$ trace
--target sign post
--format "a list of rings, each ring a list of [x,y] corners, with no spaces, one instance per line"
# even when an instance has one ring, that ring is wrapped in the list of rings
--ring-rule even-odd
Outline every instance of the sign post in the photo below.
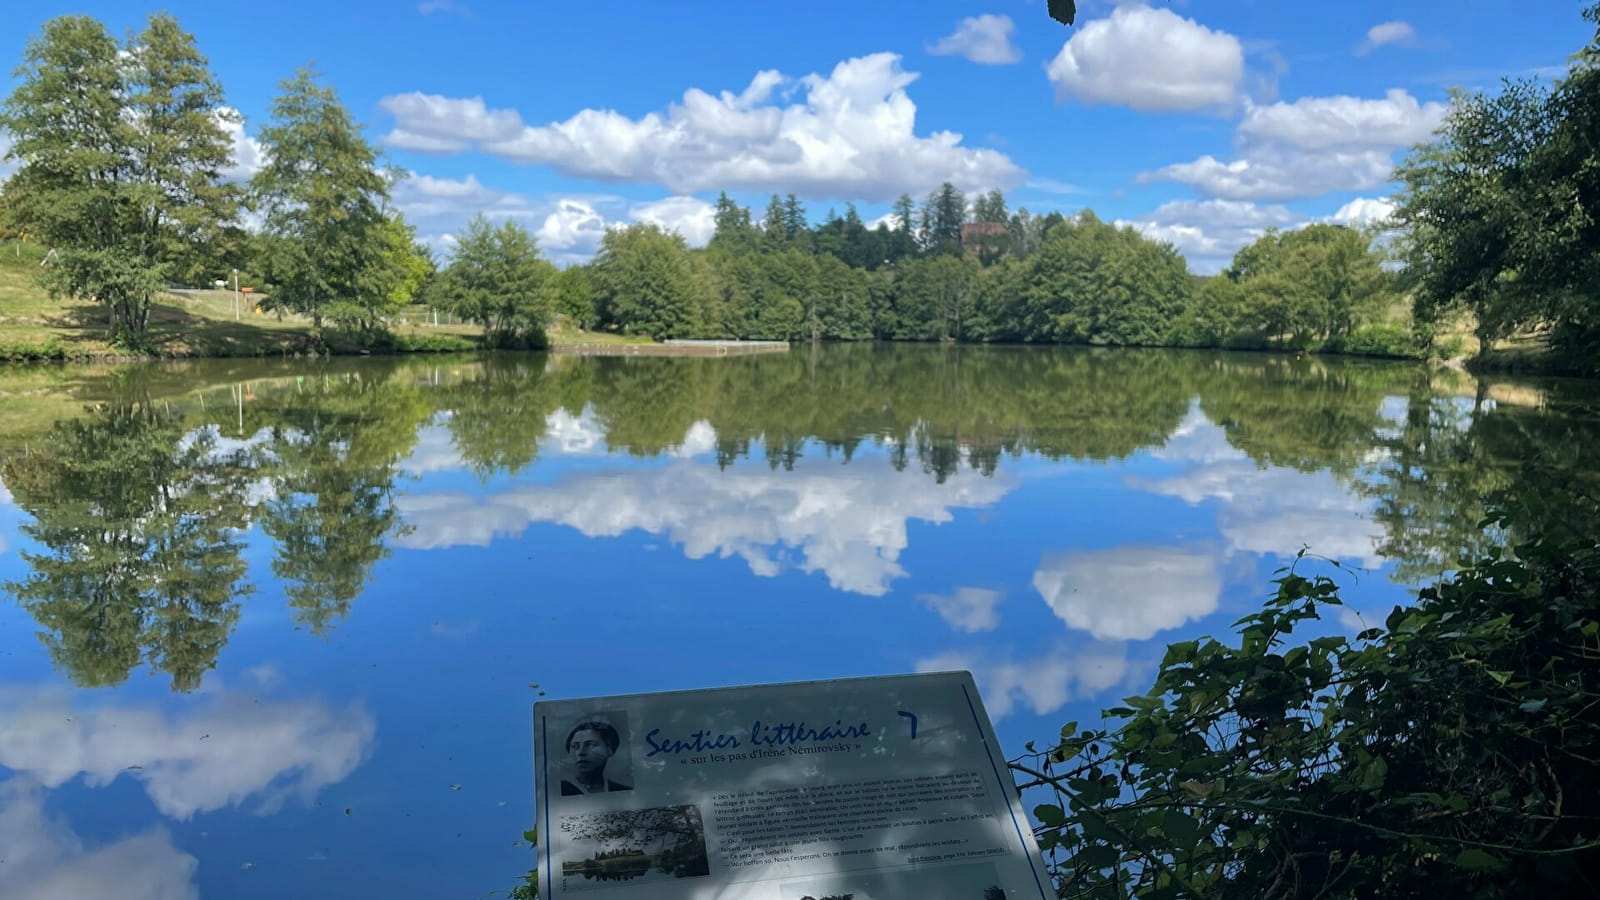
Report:
[[[628,897],[676,900],[812,900],[853,895],[858,900],[1016,900],[1054,897],[1026,816],[970,674],[954,672],[537,702],[533,720],[541,892],[546,899]]]

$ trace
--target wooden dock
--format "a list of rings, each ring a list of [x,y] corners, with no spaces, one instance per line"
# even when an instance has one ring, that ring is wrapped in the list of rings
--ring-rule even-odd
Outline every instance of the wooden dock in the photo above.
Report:
[[[744,355],[761,353],[788,352],[790,344],[784,341],[688,340],[669,340],[659,343],[623,344],[557,344],[552,349],[554,353],[589,356],[661,356],[706,357]]]

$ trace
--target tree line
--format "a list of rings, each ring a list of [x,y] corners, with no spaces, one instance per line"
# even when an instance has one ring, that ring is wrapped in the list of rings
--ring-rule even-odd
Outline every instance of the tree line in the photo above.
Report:
[[[759,220],[723,193],[716,202],[714,234],[705,250],[691,250],[681,237],[648,223],[608,231],[593,262],[578,269],[594,305],[561,310],[588,325],[663,338],[944,341],[1154,346],[1288,346],[1404,352],[1388,320],[1400,294],[1370,233],[1323,223],[1287,232],[1271,231],[1238,255],[1229,270],[1213,278],[1196,277],[1172,245],[1151,240],[1132,227],[1103,222],[1089,209],[1070,216],[1010,211],[1001,191],[969,198],[947,181],[918,203],[902,195],[891,216],[869,228],[852,205],[808,227],[806,209],[796,196],[773,196]]]
[[[120,43],[92,17],[58,16],[27,44],[17,87],[0,108],[18,171],[0,187],[0,226],[54,248],[43,278],[50,291],[103,304],[113,337],[137,345],[147,329],[152,300],[168,282],[198,283],[236,267],[267,288],[266,305],[374,338],[403,306],[421,302],[478,323],[489,346],[542,346],[552,325],[670,338],[1078,343],[1120,346],[1283,347],[1397,355],[1457,355],[1453,334],[1465,327],[1485,351],[1514,333],[1544,339],[1567,368],[1592,372],[1600,362],[1600,162],[1600,30],[1556,82],[1513,81],[1497,93],[1458,93],[1437,139],[1416,149],[1397,173],[1402,185],[1391,248],[1374,244],[1372,232],[1328,223],[1265,233],[1212,278],[1193,275],[1176,249],[1082,211],[1072,215],[1011,210],[999,191],[969,196],[946,182],[920,200],[904,194],[884,220],[868,224],[851,204],[814,222],[800,198],[773,196],[760,215],[721,194],[709,247],[691,250],[679,234],[645,223],[609,229],[591,263],[558,271],[522,225],[477,219],[459,235],[450,261],[441,267],[391,201],[398,171],[387,167],[332,89],[306,68],[283,83],[259,136],[265,164],[247,183],[229,179],[229,128],[238,124],[194,39],[170,15],[158,14]],[[1600,4],[1584,13],[1600,24]]]

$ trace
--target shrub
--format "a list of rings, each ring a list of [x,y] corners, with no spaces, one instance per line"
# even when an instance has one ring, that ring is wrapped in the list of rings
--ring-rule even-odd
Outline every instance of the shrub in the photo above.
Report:
[[[1285,569],[1266,608],[1241,620],[1237,643],[1200,639],[1169,646],[1152,690],[1104,713],[1119,725],[1081,730],[1069,722],[1057,746],[1012,762],[1030,787],[1054,791],[1055,801],[1035,808],[1061,897],[1594,897],[1600,868],[1600,758],[1600,669],[1600,549],[1592,539],[1534,543],[1471,565],[1352,639],[1334,634],[1290,640],[1340,602],[1335,581]]]
[[[1347,336],[1330,339],[1322,349],[1327,352],[1380,357],[1403,358],[1416,358],[1421,356],[1421,348],[1410,330],[1403,325],[1391,323],[1377,323],[1357,327]]]

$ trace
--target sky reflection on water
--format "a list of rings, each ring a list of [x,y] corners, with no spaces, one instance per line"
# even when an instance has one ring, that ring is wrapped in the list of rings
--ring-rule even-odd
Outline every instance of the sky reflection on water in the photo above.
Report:
[[[1149,356],[1150,382],[1119,375],[1133,393],[1167,392],[1128,403],[1129,421],[992,415],[984,398],[1006,392],[1016,369],[1056,398],[1084,360],[1046,350],[1025,359],[966,351],[959,373],[939,348],[906,348],[880,365],[881,412],[863,403],[849,425],[820,426],[759,397],[731,402],[727,384],[688,399],[657,396],[630,411],[606,388],[629,361],[558,360],[515,371],[377,363],[296,380],[294,371],[187,368],[132,397],[84,375],[57,409],[92,422],[81,398],[167,411],[85,437],[87,448],[170,446],[180,492],[150,509],[182,508],[182,491],[236,484],[243,524],[203,545],[218,554],[236,538],[250,594],[196,635],[166,627],[156,603],[137,640],[205,673],[188,692],[146,660],[125,677],[94,654],[88,587],[12,597],[51,554],[27,528],[108,487],[67,477],[85,463],[36,417],[3,443],[0,523],[0,669],[0,897],[479,897],[514,885],[533,857],[516,839],[533,821],[529,708],[535,699],[961,668],[973,671],[1002,740],[1013,751],[1146,686],[1167,641],[1225,630],[1268,592],[1270,576],[1303,546],[1346,564],[1353,608],[1378,617],[1408,596],[1381,548],[1406,544],[1381,517],[1384,463],[1411,452],[1418,403],[1461,410],[1462,393],[1437,390],[1408,367],[1279,371],[1268,358]],[[380,551],[354,560],[350,583],[308,583],[265,520],[342,496],[341,477],[372,497],[344,512],[376,521]],[[841,351],[804,375],[801,360],[772,360],[742,369],[761,383],[812,384],[820,410],[864,357]],[[911,399],[932,363],[965,406],[952,410]],[[537,420],[496,435],[494,409],[505,396]],[[720,378],[713,360],[646,368],[646,374]],[[1465,517],[1484,497],[1464,488],[1434,518]],[[1470,400],[1462,428],[1489,428],[1496,406]],[[1563,434],[1596,427],[1583,404],[1564,408]],[[158,597],[161,578],[190,571],[162,561],[138,589]],[[307,607],[305,591],[337,592],[353,583],[353,598]],[[1327,628],[1360,629],[1360,616],[1348,610]],[[1299,427],[1329,440],[1275,439]],[[53,660],[42,633],[71,655]]]

